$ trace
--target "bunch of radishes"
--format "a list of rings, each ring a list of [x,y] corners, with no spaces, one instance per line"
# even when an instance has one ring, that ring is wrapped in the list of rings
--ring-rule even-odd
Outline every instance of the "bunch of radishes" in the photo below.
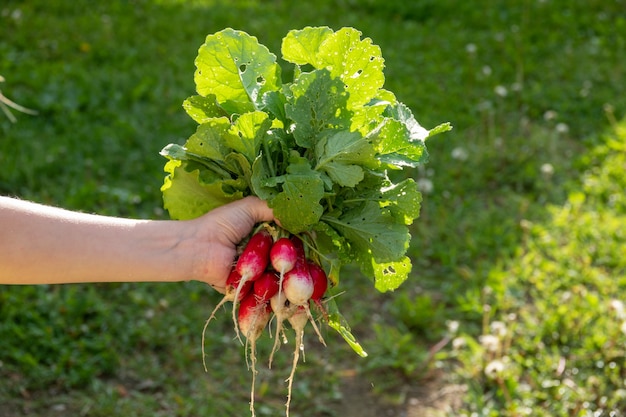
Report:
[[[279,347],[281,338],[286,342],[283,326],[283,322],[287,320],[296,333],[294,356],[291,373],[288,379],[288,392],[286,410],[288,416],[294,374],[303,345],[304,328],[309,321],[318,335],[321,343],[326,345],[310,311],[311,300],[324,314],[322,300],[328,287],[328,279],[324,270],[317,262],[307,257],[304,244],[301,238],[263,223],[260,229],[252,235],[243,248],[227,280],[226,294],[214,310],[205,325],[205,329],[219,308],[227,302],[233,301],[232,313],[237,339],[242,333],[250,350],[250,367],[252,371],[252,383],[250,409],[254,417],[254,393],[256,369],[255,346],[264,329],[269,324],[273,311],[276,322],[276,329],[273,335],[275,339],[269,362],[271,368],[273,356]]]

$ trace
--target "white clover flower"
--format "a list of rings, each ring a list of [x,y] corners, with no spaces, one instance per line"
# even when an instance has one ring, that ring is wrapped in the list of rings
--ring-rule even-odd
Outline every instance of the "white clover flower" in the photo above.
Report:
[[[501,85],[499,85],[495,87],[494,90],[496,94],[497,95],[501,97],[505,97],[508,95],[508,91],[506,87]]]
[[[624,312],[624,303],[620,300],[614,299],[609,303],[609,307],[610,309],[620,313]]]
[[[425,194],[429,194],[433,191],[434,187],[433,183],[430,179],[426,178],[420,178],[417,182],[417,184],[418,190]]]
[[[448,332],[452,334],[453,334],[457,333],[460,325],[458,321],[454,320],[450,320],[445,324],[447,324]]]
[[[465,47],[466,52],[470,54],[473,54],[477,52],[477,47],[476,45],[472,43],[468,43]]]
[[[621,319],[626,319],[624,304],[621,300],[614,299],[610,301],[609,308],[614,311],[617,317]]]
[[[491,352],[496,352],[498,349],[500,345],[500,341],[498,337],[494,335],[483,335],[479,336],[479,343],[488,351]]]
[[[494,335],[495,335],[501,338],[507,335],[507,327],[505,323],[501,321],[494,321],[490,323],[490,329]]]
[[[457,147],[452,150],[451,154],[452,158],[456,160],[463,161],[467,160],[469,155],[468,154],[467,150],[461,147]]]
[[[22,18],[22,12],[20,9],[16,9],[12,11],[10,16],[16,22],[21,20]]]
[[[540,168],[541,173],[545,176],[549,177],[553,175],[554,173],[554,168],[552,164],[548,163],[544,163]]]
[[[492,74],[492,70],[490,66],[486,65],[482,67],[482,74],[486,76],[490,76]]]
[[[464,337],[457,337],[452,340],[452,346],[453,350],[459,350],[466,346],[466,341]]]
[[[546,110],[548,111],[544,112],[543,117],[545,121],[549,121],[554,120],[558,117],[558,113],[556,111],[552,110]]]
[[[563,123],[558,123],[555,128],[558,134],[564,134],[568,132],[569,131],[569,127],[567,124]]]
[[[505,369],[505,363],[501,360],[493,360],[486,365],[484,372],[487,377],[491,379],[495,379],[499,377],[504,373]]]

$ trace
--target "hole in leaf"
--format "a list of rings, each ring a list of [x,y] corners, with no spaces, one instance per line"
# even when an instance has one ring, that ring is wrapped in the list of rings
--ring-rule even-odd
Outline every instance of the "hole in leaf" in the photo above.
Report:
[[[257,84],[261,84],[261,85],[265,83],[265,80],[263,76],[261,75],[259,76],[258,76],[256,80]]]
[[[395,268],[392,267],[394,266],[388,266],[383,272],[385,275],[390,274],[395,274],[396,272]]]
[[[241,74],[242,73],[245,72],[247,67],[246,64],[242,64],[239,66],[239,70]]]

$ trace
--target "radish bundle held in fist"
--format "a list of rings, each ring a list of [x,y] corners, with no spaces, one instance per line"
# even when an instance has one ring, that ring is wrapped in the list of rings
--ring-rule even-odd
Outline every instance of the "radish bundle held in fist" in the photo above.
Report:
[[[394,290],[406,280],[411,270],[411,261],[406,255],[410,240],[409,225],[419,216],[421,197],[414,179],[392,172],[417,167],[427,160],[425,139],[451,128],[447,122],[428,131],[418,123],[409,109],[384,87],[383,61],[380,48],[354,28],[307,27],[290,31],[283,40],[281,50],[285,65],[293,65],[293,80],[284,83],[276,56],[246,32],[227,29],[208,36],[197,53],[195,78],[197,94],[186,99],[182,106],[199,125],[184,145],[170,144],[160,152],[169,160],[165,166],[167,175],[162,189],[165,207],[174,219],[195,218],[221,205],[251,195],[264,199],[273,210],[278,223],[259,225],[242,254],[224,300],[233,302],[233,319],[236,333],[265,323],[267,304],[278,317],[275,338],[282,337],[282,321],[298,323],[299,328],[311,322],[323,342],[309,306],[311,299],[323,322],[339,332],[358,354],[365,355],[338,310],[334,300],[323,296],[328,292],[337,293],[342,265],[356,264],[380,292]],[[267,300],[248,283],[274,276],[277,282],[257,291],[263,293],[276,286],[278,291]],[[245,336],[252,345],[258,336],[255,330]],[[253,320],[243,321],[248,311],[252,311]],[[256,304],[248,300],[251,293]],[[293,248],[283,246],[291,241]]]

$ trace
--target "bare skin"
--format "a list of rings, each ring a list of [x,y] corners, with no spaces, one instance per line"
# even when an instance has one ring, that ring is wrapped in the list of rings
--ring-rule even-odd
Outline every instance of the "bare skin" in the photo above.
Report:
[[[273,220],[273,213],[264,202],[254,197],[248,197],[218,208],[197,219],[184,221],[160,220],[138,220],[81,213],[0,196],[0,284],[49,284],[107,282],[171,282],[195,280],[206,282],[220,292],[225,292],[225,282],[236,255],[236,245],[260,222]]]

